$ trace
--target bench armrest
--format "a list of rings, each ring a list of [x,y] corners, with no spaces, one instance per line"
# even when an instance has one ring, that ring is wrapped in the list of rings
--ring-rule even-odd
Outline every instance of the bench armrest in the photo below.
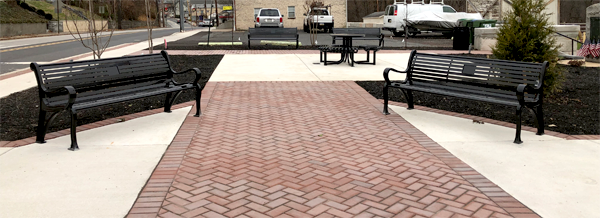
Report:
[[[198,84],[198,83],[201,78],[201,71],[197,68],[192,68],[184,71],[178,72],[173,71],[172,73],[175,75],[177,74],[181,74],[189,72],[195,72],[196,76],[194,82],[194,84]],[[181,85],[175,81],[174,82],[175,85]]]
[[[517,87],[516,93],[517,99],[521,105],[524,105],[524,93],[527,92],[534,92],[537,94],[539,94],[541,90],[540,87],[536,87],[526,84],[519,84]]]
[[[64,87],[52,89],[44,91],[46,93],[53,94],[62,92],[66,90],[68,92],[69,98],[69,99],[65,108],[66,109],[67,109],[71,108],[74,103],[77,96],[77,92],[75,88],[72,86],[64,86]]]
[[[384,78],[386,83],[386,85],[391,85],[391,81],[389,79],[389,71],[393,71],[399,73],[408,73],[405,71],[400,71],[393,68],[386,68],[383,73]],[[401,83],[405,83],[407,81],[401,80]]]

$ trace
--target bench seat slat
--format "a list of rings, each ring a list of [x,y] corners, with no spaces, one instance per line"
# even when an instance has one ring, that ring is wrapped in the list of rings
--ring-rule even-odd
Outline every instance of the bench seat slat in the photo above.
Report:
[[[170,92],[174,92],[186,89],[193,87],[191,84],[187,84],[187,87],[180,87],[180,86],[169,88],[164,88],[153,90],[145,90],[145,92],[140,92],[132,93],[128,95],[123,95],[115,96],[111,98],[104,98],[99,100],[93,101],[77,104],[73,106],[76,109],[85,109],[99,106],[127,101],[152,96],[169,93]]]
[[[441,90],[436,88],[425,87],[419,86],[412,86],[406,87],[400,86],[400,87],[417,91],[425,92],[450,96],[463,98],[475,100],[488,102],[492,103],[496,103],[504,105],[517,106],[519,105],[517,101],[515,100],[510,100],[503,98],[496,98],[488,96],[478,95],[474,95],[471,93],[462,93],[449,91],[445,90]]]
[[[498,89],[494,89],[482,87],[465,85],[450,83],[442,83],[440,84],[424,82],[417,81],[413,81],[413,85],[408,85],[400,84],[396,85],[408,89],[413,89],[410,87],[425,87],[438,89],[465,93],[469,93],[472,95],[491,96],[499,98],[508,99],[515,101],[517,100],[515,91],[509,91]],[[536,96],[532,94],[525,94],[525,101],[533,101]]]
[[[97,99],[110,98],[116,96],[122,95],[126,95],[130,93],[136,93],[148,90],[156,89],[165,87],[165,83],[159,84],[155,82],[147,82],[143,84],[136,84],[125,86],[118,87],[107,89],[96,90],[79,93],[76,99],[75,104]],[[60,96],[48,98],[51,106],[64,105],[68,102],[68,96],[62,95]]]

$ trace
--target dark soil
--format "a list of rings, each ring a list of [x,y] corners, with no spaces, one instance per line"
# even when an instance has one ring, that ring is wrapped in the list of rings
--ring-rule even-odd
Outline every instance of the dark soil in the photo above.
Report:
[[[545,129],[571,135],[600,135],[600,68],[588,68],[580,67],[562,66],[565,71],[566,80],[563,85],[562,92],[550,96],[546,96],[544,100],[543,107],[545,125]],[[444,96],[420,92],[413,92],[416,105],[488,118],[513,123],[515,123],[515,107],[494,104],[453,97]],[[383,81],[359,81],[357,83],[375,97],[382,100],[382,93]],[[400,102],[406,102],[403,95],[399,89],[390,89],[390,100]],[[524,110],[523,115],[524,120],[523,125],[534,127],[534,114],[528,110]]]
[[[39,110],[39,100],[37,86],[8,96],[0,99],[0,141],[12,141],[35,136],[35,129],[37,125]],[[124,102],[80,111],[78,113],[78,125],[82,125],[121,116],[164,107],[165,94],[152,97]],[[174,70],[178,72],[195,67],[200,69],[202,73],[202,86],[206,83],[222,59],[223,55],[191,56],[175,56],[170,56],[171,64]],[[70,119],[68,113],[61,112],[50,126],[48,133],[70,128]],[[177,99],[175,104],[191,101],[195,99],[194,90],[185,90]],[[193,82],[195,75],[192,73],[188,73],[174,76],[177,82]]]

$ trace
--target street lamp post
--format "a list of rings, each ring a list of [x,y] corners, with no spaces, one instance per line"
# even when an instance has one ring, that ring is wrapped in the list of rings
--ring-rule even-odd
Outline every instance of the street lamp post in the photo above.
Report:
[[[180,28],[180,32],[184,32],[184,27],[183,23],[184,25],[183,10],[183,4],[184,0],[179,0],[179,12]]]

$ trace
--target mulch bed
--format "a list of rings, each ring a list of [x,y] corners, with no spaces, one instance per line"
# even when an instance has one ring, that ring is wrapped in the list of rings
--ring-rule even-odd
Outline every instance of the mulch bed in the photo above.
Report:
[[[600,68],[590,68],[566,66],[561,66],[565,71],[566,80],[563,85],[562,92],[550,96],[546,96],[543,104],[545,129],[571,135],[600,135]],[[471,115],[483,117],[506,122],[515,123],[515,107],[494,104],[453,97],[444,96],[420,92],[413,92],[416,105]],[[360,81],[356,83],[378,99],[383,99],[382,90],[384,81]],[[528,110],[523,110],[523,125],[534,127],[534,114]],[[400,102],[406,102],[403,95],[399,89],[390,89],[390,100]]]
[[[0,141],[12,141],[35,136],[35,129],[37,125],[39,110],[39,99],[37,86],[17,93],[15,93],[0,99]],[[165,95],[151,97],[135,100],[79,111],[78,114],[78,125],[82,125],[112,118],[158,108],[164,108]],[[224,55],[190,56],[178,56],[174,55],[169,57],[173,68],[177,72],[196,67],[200,69],[202,73],[202,80],[201,84],[205,85]],[[50,126],[48,133],[70,128],[70,119],[68,113],[61,112]],[[186,90],[176,99],[175,104],[191,101],[195,99],[194,90]],[[177,82],[193,82],[195,75],[192,73],[188,73],[174,76]]]

